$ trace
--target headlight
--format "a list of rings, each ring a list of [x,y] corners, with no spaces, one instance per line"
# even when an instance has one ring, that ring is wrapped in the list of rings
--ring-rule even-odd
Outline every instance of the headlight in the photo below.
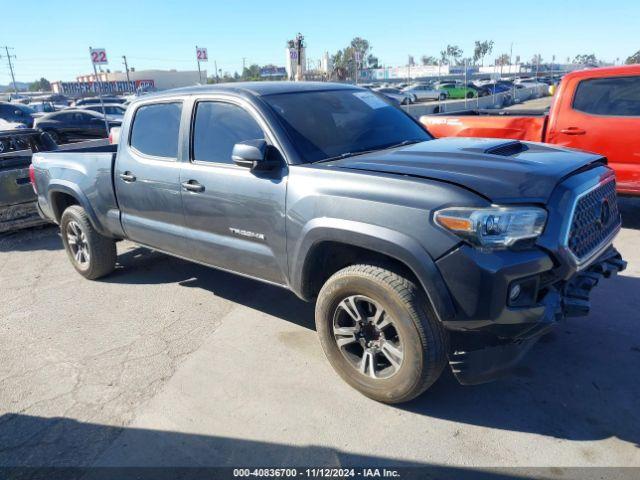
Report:
[[[547,214],[544,209],[535,207],[494,207],[482,208],[454,207],[440,210],[435,212],[434,219],[437,224],[460,237],[475,246],[486,248],[505,248],[512,245],[518,241],[538,237],[542,232],[546,222]]]

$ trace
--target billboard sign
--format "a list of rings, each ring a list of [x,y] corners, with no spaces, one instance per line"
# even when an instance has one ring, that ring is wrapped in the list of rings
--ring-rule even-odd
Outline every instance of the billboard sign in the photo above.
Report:
[[[101,65],[108,64],[106,50],[102,48],[91,48],[90,51],[91,60],[94,65]]]
[[[207,62],[208,60],[208,55],[207,48],[201,47],[196,47],[197,61],[200,62]]]

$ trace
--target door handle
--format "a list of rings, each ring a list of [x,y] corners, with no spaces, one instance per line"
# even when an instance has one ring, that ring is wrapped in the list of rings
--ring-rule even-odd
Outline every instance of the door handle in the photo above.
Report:
[[[201,184],[195,180],[188,180],[190,181],[182,182],[181,184],[184,189],[191,192],[201,192],[205,190],[205,187]]]
[[[580,128],[574,127],[567,127],[569,128],[559,130],[561,133],[569,135],[583,135],[587,132],[585,130]]]
[[[132,182],[136,181],[136,176],[131,173],[132,172],[126,171],[124,173],[120,174],[120,178],[124,181],[129,183]]]

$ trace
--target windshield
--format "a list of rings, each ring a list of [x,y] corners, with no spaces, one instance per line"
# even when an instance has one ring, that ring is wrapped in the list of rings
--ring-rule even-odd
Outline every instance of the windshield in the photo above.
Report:
[[[261,97],[272,107],[304,162],[308,163],[365,151],[382,149],[405,142],[417,142],[433,139],[421,126],[405,113],[371,91],[353,90],[342,90],[291,93],[268,95]]]

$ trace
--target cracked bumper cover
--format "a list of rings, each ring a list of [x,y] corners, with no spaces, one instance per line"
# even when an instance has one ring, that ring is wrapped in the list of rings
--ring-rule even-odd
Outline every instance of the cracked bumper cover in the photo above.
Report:
[[[452,371],[461,384],[476,384],[489,381],[508,373],[537,341],[544,334],[550,330],[561,320],[567,317],[588,315],[590,308],[589,296],[591,291],[602,279],[607,278],[625,269],[627,265],[613,246],[609,247],[586,267],[579,271],[573,271],[569,278],[554,279],[550,274],[553,264],[548,255],[542,251],[528,252],[503,252],[486,254],[464,247],[441,259],[438,264],[454,298],[458,313],[457,318],[443,324],[460,342],[453,341],[449,359]],[[536,301],[531,306],[514,308],[508,306],[507,298],[509,286],[514,280],[538,277]]]

